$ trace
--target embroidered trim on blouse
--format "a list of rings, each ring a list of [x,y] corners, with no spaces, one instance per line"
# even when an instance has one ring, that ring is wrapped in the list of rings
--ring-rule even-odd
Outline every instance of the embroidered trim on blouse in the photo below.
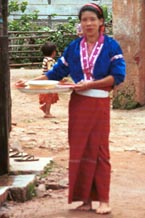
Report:
[[[64,57],[59,58],[61,59],[62,63],[66,66],[68,66],[68,64],[65,59]]]
[[[119,54],[114,56],[111,58],[111,62],[112,61],[116,59],[123,58],[123,55],[121,54]]]

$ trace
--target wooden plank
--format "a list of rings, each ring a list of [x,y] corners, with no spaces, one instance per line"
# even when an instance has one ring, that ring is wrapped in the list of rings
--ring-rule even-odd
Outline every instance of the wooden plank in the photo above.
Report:
[[[55,5],[64,4],[68,6],[69,5],[83,5],[89,2],[88,0],[79,0],[81,1],[77,0],[69,1],[71,0],[51,0],[51,5]]]
[[[33,7],[35,8],[31,7],[28,12],[26,9],[25,14],[28,14],[33,13],[34,10],[39,10],[39,11],[38,15],[41,16],[46,17],[47,19],[47,15],[56,14],[61,15],[59,16],[66,15],[70,15],[68,16],[74,15],[78,15],[78,13],[80,9],[81,5],[80,7],[77,3],[77,5],[73,4],[75,5],[67,5],[67,8],[65,4],[62,4],[58,5],[49,5],[46,7],[42,9],[41,7]],[[17,13],[19,12],[15,12],[11,13],[10,17],[15,19],[19,19],[19,17],[23,15],[21,12]]]
[[[30,63],[24,63],[14,64],[10,64],[10,67],[14,67],[27,66],[35,66],[42,65],[42,62],[34,62]]]
[[[34,34],[32,33],[37,34],[45,33],[47,32],[45,31],[9,31],[8,33],[9,35],[14,34]],[[50,34],[53,32],[56,32],[52,30],[50,30],[46,33]]]
[[[53,13],[55,13],[61,16],[62,15],[66,15],[73,16],[78,14],[78,12],[82,6],[88,2],[87,0],[83,0],[79,1],[78,0],[74,0],[70,2],[70,0],[46,0],[48,1],[36,0],[38,1],[29,0],[29,1],[25,14],[28,14],[33,13],[34,10],[40,11],[38,12],[39,18],[46,19],[47,19],[47,15],[49,15]],[[95,1],[91,1],[100,5],[107,5],[107,6],[111,12],[112,9],[112,0],[97,0]],[[9,18],[14,19],[19,19],[22,14],[20,11],[19,12],[15,12],[10,14]],[[67,12],[68,10],[68,14]]]
[[[43,61],[43,57],[41,56],[27,56],[21,55],[23,56],[16,56],[8,58],[11,60],[12,59],[16,59],[14,60],[19,59],[23,59],[21,60],[26,59],[32,59],[30,60],[35,59],[42,59]]]
[[[24,44],[20,45],[9,45],[9,48],[14,48],[27,47],[34,48],[35,47],[39,47],[43,45],[41,44]]]
[[[72,0],[74,1],[66,0],[50,0],[50,3],[48,3],[48,0],[29,0],[29,2],[28,6],[30,7],[34,5],[44,5],[44,7],[47,5],[51,4],[52,5],[57,5],[61,4],[70,5],[81,5],[81,6],[87,3],[92,2],[96,3],[97,4],[102,4],[100,5],[104,4],[106,5],[110,4],[108,5],[112,4],[112,0],[94,0],[90,1],[86,0]]]
[[[12,50],[8,52],[10,53],[9,54],[16,53],[20,54],[18,53],[34,53],[34,51],[30,50],[24,51],[18,51],[14,50],[16,51]],[[36,54],[36,53],[40,53],[40,50],[35,50],[35,56]]]
[[[29,0],[29,5],[34,5],[32,4],[36,5],[34,4],[41,5],[48,5],[48,0],[34,0],[36,1],[32,0]],[[52,0],[52,1],[53,1],[54,0]]]
[[[58,4],[69,4],[67,5],[73,4],[74,1],[75,3],[75,4],[78,3],[78,0],[73,0],[73,1],[67,0],[51,0],[51,4],[57,5]],[[48,5],[48,0],[34,0],[36,1],[32,0],[29,0],[29,5],[32,5],[30,6],[35,5]],[[88,1],[86,0],[81,0],[80,3],[81,1],[83,5],[85,1],[86,2],[88,3]]]
[[[60,15],[61,13],[61,17],[63,15],[71,15],[69,16],[74,15],[78,15],[78,14],[80,7],[77,5],[72,5],[74,6],[70,5],[67,5],[67,8],[66,5],[62,4],[60,5],[49,5],[49,7],[47,9],[47,13],[48,15],[55,14]]]
[[[9,40],[14,40],[15,39],[19,40],[20,39],[31,39],[32,37],[32,35],[28,36],[18,37],[9,37]],[[40,36],[42,35],[36,36],[35,35],[35,39],[38,38],[48,38],[49,37],[48,34],[46,35],[44,35]]]
[[[81,1],[75,0],[72,1],[68,0],[50,0],[50,3],[54,5],[63,4],[71,5],[72,4],[79,4],[84,5],[82,4],[88,3],[88,0],[79,0]],[[29,0],[28,6],[31,5],[29,6],[38,5],[44,5],[44,6],[48,5],[48,0],[34,0],[36,1],[32,0]]]

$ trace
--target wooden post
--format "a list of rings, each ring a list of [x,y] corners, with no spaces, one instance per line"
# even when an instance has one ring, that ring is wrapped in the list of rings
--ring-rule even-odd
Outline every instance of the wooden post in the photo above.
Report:
[[[2,0],[2,10],[3,24],[3,35],[7,35],[8,33],[8,18],[7,20],[8,14],[8,0]]]
[[[7,48],[7,37],[4,37],[0,36],[0,175],[2,175],[6,173],[8,173],[9,166],[8,147],[9,130],[8,117],[8,107],[9,103],[8,90],[7,88],[9,87],[8,82],[9,79],[7,74],[8,70],[7,63],[7,54],[8,52],[6,48]]]
[[[51,29],[52,27],[51,15],[48,15],[48,25]],[[48,4],[51,5],[51,0],[48,0]]]
[[[0,37],[3,33],[3,22],[2,9],[2,0],[0,0]]]
[[[8,145],[10,126],[10,121],[9,117],[11,109],[10,108],[10,76],[8,60],[8,35],[3,35],[7,33],[7,31],[6,24],[5,26],[3,20],[6,20],[6,16],[5,18],[4,15],[7,16],[4,9],[6,9],[6,8],[8,1],[0,0],[0,176],[9,172],[9,145]],[[2,27],[6,26],[5,27],[5,28]]]

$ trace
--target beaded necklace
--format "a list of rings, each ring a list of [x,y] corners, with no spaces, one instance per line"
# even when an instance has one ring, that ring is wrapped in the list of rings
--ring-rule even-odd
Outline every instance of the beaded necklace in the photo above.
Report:
[[[104,35],[101,34],[99,37],[98,41],[95,44],[93,48],[91,54],[90,52],[90,57],[88,54],[87,42],[85,36],[82,40],[80,44],[80,52],[81,60],[81,64],[84,74],[84,80],[93,80],[93,71],[95,63],[102,49],[104,42]]]

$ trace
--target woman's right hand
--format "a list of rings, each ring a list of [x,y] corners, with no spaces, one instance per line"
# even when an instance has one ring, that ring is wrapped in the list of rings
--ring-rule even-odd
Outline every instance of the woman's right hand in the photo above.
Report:
[[[19,80],[15,83],[15,86],[18,88],[22,88],[26,86],[26,80],[21,80],[23,79]]]
[[[85,81],[83,80],[74,85],[73,89],[76,91],[84,91],[90,89],[92,84],[92,81]]]

